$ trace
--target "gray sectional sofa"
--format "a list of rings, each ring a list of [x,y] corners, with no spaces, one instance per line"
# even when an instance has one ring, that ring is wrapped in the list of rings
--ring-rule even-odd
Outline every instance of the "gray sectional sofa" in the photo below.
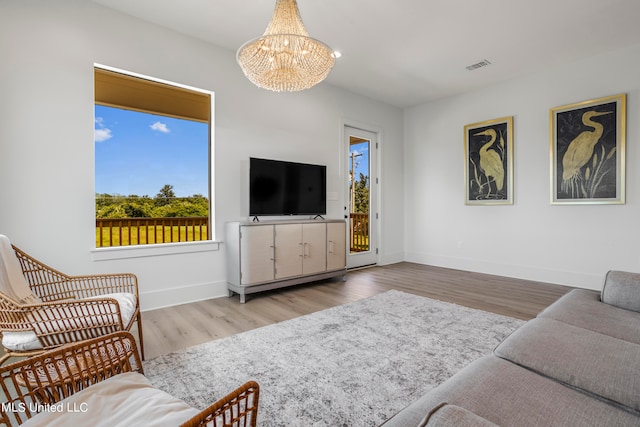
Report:
[[[442,426],[500,426],[504,427],[549,426],[640,426],[640,274],[615,271],[610,271],[605,278],[602,292],[579,289],[572,290],[509,336],[489,355],[477,360],[391,418],[383,427]]]

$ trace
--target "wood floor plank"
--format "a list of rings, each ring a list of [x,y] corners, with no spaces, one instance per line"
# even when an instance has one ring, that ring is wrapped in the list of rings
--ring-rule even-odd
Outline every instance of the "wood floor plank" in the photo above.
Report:
[[[541,310],[573,288],[545,283],[403,262],[396,264],[349,271],[346,281],[331,280],[249,295],[245,304],[240,304],[238,296],[198,302],[143,312],[146,358],[152,357],[271,324],[375,295],[393,289],[525,320],[534,318]]]

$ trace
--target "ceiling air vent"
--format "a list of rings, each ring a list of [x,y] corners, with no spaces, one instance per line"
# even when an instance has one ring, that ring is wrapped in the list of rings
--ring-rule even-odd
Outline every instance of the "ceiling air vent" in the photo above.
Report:
[[[491,62],[485,59],[473,64],[466,67],[467,70],[471,71],[487,66],[491,64]]]

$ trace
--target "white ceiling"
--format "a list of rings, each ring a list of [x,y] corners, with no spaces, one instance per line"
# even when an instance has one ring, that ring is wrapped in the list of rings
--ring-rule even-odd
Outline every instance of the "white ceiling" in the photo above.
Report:
[[[326,81],[335,86],[399,107],[414,106],[428,101],[490,85],[565,62],[640,43],[640,0],[297,0],[301,16],[311,36],[324,42],[342,54]],[[235,52],[245,41],[262,35],[272,15],[276,0],[91,0],[96,3],[206,41]],[[488,66],[470,72],[465,67],[486,59],[492,63]]]

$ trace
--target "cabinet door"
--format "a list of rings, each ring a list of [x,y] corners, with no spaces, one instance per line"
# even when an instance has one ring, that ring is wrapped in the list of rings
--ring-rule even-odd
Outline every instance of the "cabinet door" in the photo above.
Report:
[[[303,274],[313,274],[326,271],[326,223],[311,223],[302,225],[303,259]]]
[[[274,233],[272,224],[263,226],[241,226],[240,244],[241,284],[244,285],[269,281],[274,279]]]
[[[303,254],[302,233],[302,224],[279,224],[275,226],[275,265],[276,271],[275,275],[276,279],[280,279],[298,276],[302,275],[302,258]]]
[[[329,271],[343,269],[346,267],[346,224],[343,222],[337,222],[333,223],[327,223],[327,270]]]

